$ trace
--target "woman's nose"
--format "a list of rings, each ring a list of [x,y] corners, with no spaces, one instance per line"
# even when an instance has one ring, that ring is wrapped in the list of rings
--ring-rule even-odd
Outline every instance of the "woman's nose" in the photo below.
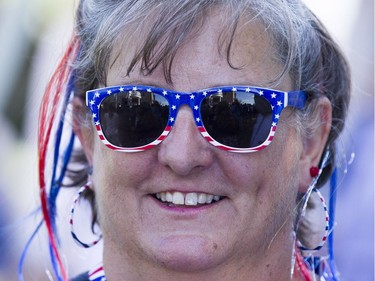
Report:
[[[169,134],[159,146],[158,157],[159,162],[168,167],[178,174],[184,176],[188,175],[193,172],[198,168],[200,169],[211,165],[213,158],[214,148],[206,141],[200,133],[195,123],[192,111],[188,106],[185,105],[180,108],[174,125]]]

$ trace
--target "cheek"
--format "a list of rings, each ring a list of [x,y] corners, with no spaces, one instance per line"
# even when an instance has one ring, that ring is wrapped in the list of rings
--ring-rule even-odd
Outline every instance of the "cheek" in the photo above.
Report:
[[[95,192],[100,223],[105,233],[113,231],[113,229],[117,229],[121,232],[128,231],[127,226],[135,220],[135,214],[138,209],[139,200],[137,201],[139,191],[138,187],[148,176],[147,170],[149,163],[153,163],[145,158],[145,154],[141,155],[137,153],[131,154],[113,151],[101,145],[95,147],[95,151],[93,159],[93,181]],[[126,214],[126,221],[124,214]]]
[[[225,159],[226,163],[221,166],[226,166],[225,170],[227,177],[231,177],[235,181],[237,186],[243,186],[247,184],[250,186],[258,186],[257,193],[266,192],[274,190],[276,192],[280,190],[290,189],[295,190],[298,186],[298,174],[299,160],[302,149],[302,143],[298,133],[295,129],[281,125],[272,143],[267,148],[255,153],[239,155],[228,154]]]
[[[299,176],[299,161],[301,154],[303,145],[298,131],[290,125],[287,125],[282,123],[280,127],[278,133],[270,147],[268,159],[270,159],[269,164],[269,172],[274,175],[274,179],[280,187],[282,192],[286,192],[289,190],[294,193],[297,193],[298,189]]]
[[[268,173],[272,175],[272,182],[270,183],[273,189],[269,193],[275,205],[279,208],[278,212],[287,216],[294,217],[294,211],[299,185],[299,161],[302,148],[302,144],[300,136],[296,129],[289,125],[281,124],[278,134],[269,148],[270,148],[268,157],[269,163]]]
[[[121,186],[120,182],[123,181],[121,174],[119,171],[121,165],[118,165],[120,159],[110,151],[106,151],[106,148],[95,149],[93,160],[93,182],[99,217],[101,227],[105,229],[110,228],[111,220],[109,219],[120,212],[120,204],[114,198],[120,198],[121,194],[119,186]],[[125,187],[127,183],[123,183]]]
[[[280,237],[290,237],[295,214],[295,209],[298,186],[298,177],[296,174],[298,170],[299,139],[297,134],[293,128],[290,130],[281,126],[279,132],[270,146],[259,152],[245,155],[236,155],[228,154],[225,158],[226,163],[221,167],[227,167],[225,176],[230,177],[234,190],[238,193],[234,200],[238,214],[237,218],[239,223],[238,228],[241,233],[239,241],[242,243],[241,248],[249,248],[255,251],[261,249],[265,252],[275,240],[281,241]]]
[[[148,172],[153,164],[153,157],[152,153],[145,152],[141,153],[125,153],[112,150],[106,147],[101,143],[96,142],[95,145],[93,156],[94,183],[98,184],[106,189],[113,185],[113,186],[132,187],[138,182],[143,180],[148,176]]]
[[[258,173],[259,179],[259,183],[256,197],[259,208],[265,208],[264,205],[269,206],[269,215],[271,219],[274,216],[279,216],[279,220],[284,221],[294,215],[294,210],[296,199],[298,193],[299,173],[299,160],[302,149],[302,144],[301,139],[297,131],[292,126],[284,124],[280,124],[277,134],[270,146],[263,151],[261,165],[261,169]]]

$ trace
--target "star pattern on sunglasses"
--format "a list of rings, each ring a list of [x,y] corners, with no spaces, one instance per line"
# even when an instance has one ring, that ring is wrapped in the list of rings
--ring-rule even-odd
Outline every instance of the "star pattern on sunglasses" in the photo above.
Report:
[[[150,86],[136,85],[122,85],[87,91],[86,102],[92,113],[93,120],[100,138],[106,146],[116,150],[128,152],[143,151],[153,147],[158,144],[168,135],[176,121],[177,113],[181,105],[187,105],[192,109],[195,122],[199,131],[206,140],[216,147],[233,152],[253,152],[261,150],[270,144],[274,136],[277,124],[282,110],[287,106],[292,106],[300,109],[304,107],[307,97],[304,91],[285,92],[248,86],[226,86],[207,89],[189,93],[179,92]],[[115,114],[119,119],[118,110],[130,113],[132,107],[141,109],[142,102],[148,104],[144,110],[155,110],[155,106],[169,109],[169,115],[166,121],[164,130],[148,141],[143,141],[138,145],[130,144],[125,146],[116,140],[116,135],[112,137],[106,128],[109,120],[106,114]],[[231,113],[230,117],[223,117],[227,113],[213,113],[221,109],[227,110],[237,107],[248,110],[256,110],[253,117],[239,117],[242,113],[238,110]],[[232,126],[232,130],[240,130],[237,135],[222,137],[221,129],[215,127],[215,119],[220,119],[224,120],[221,126]],[[249,144],[237,144],[232,137],[239,138],[243,130],[252,137],[256,136],[260,140]],[[237,125],[230,125],[230,118],[241,118],[236,122],[250,122],[252,127],[235,129]],[[120,125],[111,124],[113,132],[117,132],[120,128],[112,127]],[[208,110],[213,114],[213,119],[203,111]],[[264,120],[260,122],[256,116],[260,116]],[[105,102],[110,97],[111,103]],[[269,125],[263,125],[265,120]],[[159,118],[157,114],[152,118]],[[132,126],[137,125],[135,120]],[[100,121],[104,119],[105,125]],[[139,115],[137,120],[143,116]],[[147,124],[142,122],[143,126]]]

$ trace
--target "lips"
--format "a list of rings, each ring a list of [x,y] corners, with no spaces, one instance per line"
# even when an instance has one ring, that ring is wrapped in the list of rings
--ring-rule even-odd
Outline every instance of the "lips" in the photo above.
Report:
[[[194,192],[186,193],[176,191],[174,192],[164,192],[156,193],[155,196],[159,201],[175,205],[186,206],[195,206],[212,204],[217,202],[224,198],[220,195],[216,195],[204,193],[198,193]]]

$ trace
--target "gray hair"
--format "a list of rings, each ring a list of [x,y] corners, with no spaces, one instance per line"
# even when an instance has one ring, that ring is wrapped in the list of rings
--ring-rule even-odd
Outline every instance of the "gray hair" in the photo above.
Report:
[[[106,85],[106,74],[111,65],[110,57],[115,44],[136,35],[141,28],[144,39],[127,69],[128,75],[138,63],[145,75],[152,73],[157,66],[162,65],[166,80],[172,83],[171,68],[175,54],[186,36],[193,32],[198,32],[210,10],[215,7],[222,9],[227,25],[223,27],[221,37],[228,63],[232,66],[230,56],[231,45],[240,19],[248,19],[247,22],[260,21],[271,39],[278,60],[283,68],[273,82],[277,84],[286,75],[290,76],[294,84],[295,90],[301,89],[309,92],[309,103],[305,111],[298,113],[300,126],[307,133],[318,125],[315,116],[318,97],[325,96],[330,100],[333,110],[333,121],[327,147],[334,151],[334,142],[343,128],[349,101],[350,83],[348,66],[340,50],[321,23],[309,9],[299,0],[167,0],[163,1],[141,0],[81,0],[77,9],[76,30],[81,45],[80,54],[75,65],[77,77],[75,94],[83,98],[85,91],[96,87],[100,84]],[[329,177],[333,165],[329,165],[322,174],[321,183]]]

